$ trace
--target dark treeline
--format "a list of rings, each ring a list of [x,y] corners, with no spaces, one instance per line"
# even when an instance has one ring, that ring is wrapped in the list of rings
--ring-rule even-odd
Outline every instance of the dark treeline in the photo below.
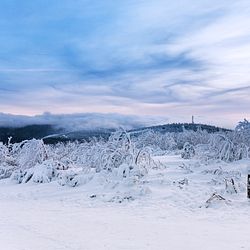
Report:
[[[8,137],[12,137],[12,142],[15,143],[21,142],[25,140],[36,139],[40,139],[44,138],[44,142],[53,144],[59,142],[64,142],[78,140],[85,140],[87,141],[94,137],[99,138],[108,139],[108,138],[114,130],[109,130],[105,129],[101,130],[86,130],[70,132],[65,133],[61,130],[51,125],[29,125],[27,126],[14,128],[12,127],[0,127],[0,139],[5,145],[8,141]],[[230,131],[227,129],[221,128],[214,126],[202,124],[182,123],[174,123],[172,124],[168,124],[149,127],[135,129],[129,131],[133,135],[140,134],[146,131],[151,130],[155,132],[165,133],[170,132],[178,133],[179,132],[183,132],[184,128],[186,130],[198,131],[196,130],[205,130],[209,133],[213,133],[221,131]]]

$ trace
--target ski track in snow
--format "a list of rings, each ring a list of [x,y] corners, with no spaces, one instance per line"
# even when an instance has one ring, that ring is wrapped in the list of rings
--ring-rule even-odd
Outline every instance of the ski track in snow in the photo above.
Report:
[[[200,174],[204,169],[216,169],[220,166],[224,170],[239,170],[242,174],[242,182],[246,176],[245,167],[248,162],[241,162],[230,164],[219,163],[212,166],[196,166],[194,161],[182,159],[178,156],[154,157],[159,160],[167,167],[159,170],[151,170],[145,181],[144,186],[150,188],[151,192],[130,202],[117,203],[113,202],[106,202],[102,198],[106,191],[86,185],[73,188],[60,186],[56,183],[42,184],[27,184],[17,185],[6,180],[0,181],[0,249],[7,250],[98,250],[106,249],[111,250],[178,250],[194,250],[198,249],[209,250],[220,250],[224,249],[231,250],[250,249],[249,233],[250,203],[246,198],[244,190],[238,194],[222,194],[227,198],[231,200],[231,204],[217,204],[205,209],[205,202],[214,191],[220,191],[223,186],[214,187],[208,184],[213,176],[209,174]],[[188,178],[188,185],[179,185],[178,181]],[[95,199],[88,198],[92,194],[98,195]],[[181,168],[183,161],[188,168]]]

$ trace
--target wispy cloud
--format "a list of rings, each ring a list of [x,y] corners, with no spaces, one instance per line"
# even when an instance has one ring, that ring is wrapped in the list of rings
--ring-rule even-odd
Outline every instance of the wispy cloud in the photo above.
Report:
[[[232,126],[239,119],[250,116],[250,113],[246,107],[250,105],[249,92],[250,77],[249,73],[250,63],[250,5],[248,0],[222,0],[216,3],[208,0],[194,1],[189,0],[175,1],[156,0],[152,1],[111,1],[84,0],[72,2],[68,0],[54,1],[41,0],[35,1],[1,0],[0,5],[0,44],[1,48],[0,59],[0,111],[18,114],[35,114],[47,111],[55,113],[95,112],[100,113],[120,113],[128,115],[150,115],[170,117],[170,121],[175,121],[181,117],[185,120],[194,114],[200,116],[201,122],[214,122],[220,125]],[[224,115],[226,122],[216,118]]]

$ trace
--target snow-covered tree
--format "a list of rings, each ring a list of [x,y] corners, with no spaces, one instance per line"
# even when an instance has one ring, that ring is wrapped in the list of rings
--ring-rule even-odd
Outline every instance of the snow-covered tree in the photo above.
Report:
[[[250,122],[248,120],[244,119],[244,121],[240,121],[236,127],[234,133],[233,139],[235,142],[236,143],[243,143],[249,147],[250,147]]]
[[[17,161],[18,167],[19,165],[21,169],[25,169],[33,167],[38,163],[41,164],[44,160],[48,159],[48,155],[44,144],[42,140],[39,140],[33,139],[31,140],[25,141],[19,144],[19,149],[17,153]]]
[[[192,145],[188,142],[187,141],[184,145],[182,155],[181,153],[181,157],[185,159],[189,159],[193,158],[195,154],[195,150],[193,145]]]

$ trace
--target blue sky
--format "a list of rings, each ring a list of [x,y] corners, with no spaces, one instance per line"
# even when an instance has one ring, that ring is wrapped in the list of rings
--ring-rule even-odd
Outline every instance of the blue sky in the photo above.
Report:
[[[128,117],[139,116],[151,117],[155,121],[164,122],[189,121],[192,114],[196,116],[197,121],[232,127],[240,120],[250,117],[250,4],[249,0],[222,0],[218,1],[204,0],[179,0],[174,1],[162,0],[59,0],[28,0],[24,1],[14,0],[0,0],[0,112],[21,115],[34,115],[49,112],[56,114],[91,113],[117,113]]]

